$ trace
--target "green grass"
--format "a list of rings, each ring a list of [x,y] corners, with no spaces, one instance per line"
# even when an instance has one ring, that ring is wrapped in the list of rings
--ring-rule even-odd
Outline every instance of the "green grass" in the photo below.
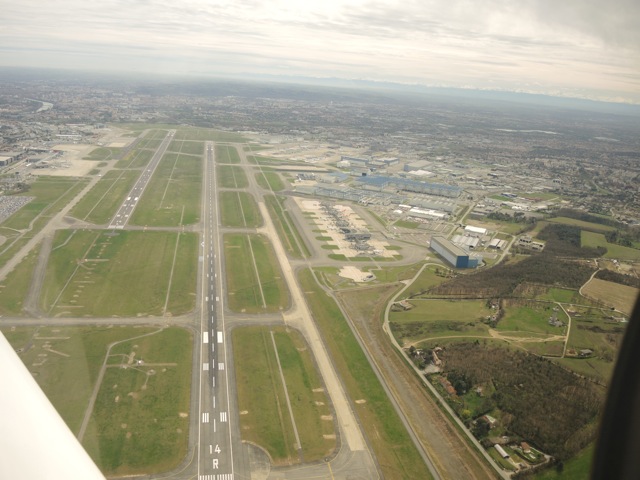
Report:
[[[50,221],[52,217],[67,205],[69,201],[75,197],[86,184],[87,179],[78,180],[70,178],[54,177],[39,177],[32,185],[27,195],[36,197],[32,201],[23,207],[2,223],[2,232],[7,237],[7,241],[0,249],[0,265],[4,264],[11,258]],[[24,230],[19,233],[15,230]]]
[[[11,316],[19,316],[23,314],[23,304],[31,283],[34,269],[37,263],[38,258],[39,248],[35,248],[11,271],[0,285],[0,315]]]
[[[235,191],[221,191],[218,196],[220,201],[221,221],[222,225],[226,227],[257,227],[263,224],[263,220],[254,197],[249,192]]]
[[[112,355],[101,386],[84,443],[89,453],[106,475],[123,475],[159,473],[177,467],[187,454],[188,444],[192,349],[192,334],[185,329],[169,328],[153,335],[118,344],[112,350]],[[132,353],[136,353],[134,359],[143,359],[145,364],[122,369]]]
[[[89,160],[96,160],[100,161],[105,160],[109,160],[114,158],[121,152],[122,148],[116,148],[98,147],[90,152],[84,159]]]
[[[106,353],[108,344],[117,341],[151,332],[158,329],[147,327],[104,326],[106,327],[24,327],[2,328],[3,333],[14,348],[21,351],[19,355],[42,389],[72,431],[78,433],[90,396]]]
[[[564,462],[564,464],[561,473],[554,467],[545,470],[532,477],[535,480],[581,480],[588,479],[590,474],[591,464],[594,452],[594,445],[592,444],[580,452],[574,457]]]
[[[285,164],[290,165],[300,165],[293,162],[291,162],[285,159],[278,158],[265,156],[248,155],[247,159],[250,163],[258,165],[281,165]]]
[[[559,223],[569,225],[577,226],[583,229],[598,232],[603,232],[612,231],[616,229],[611,226],[593,223],[575,219],[564,217],[555,217],[547,219],[547,222],[555,223]]]
[[[289,213],[284,207],[284,198],[273,195],[265,195],[264,198],[267,208],[283,246],[289,255],[294,258],[307,258],[311,256],[309,249],[300,233],[296,227]]]
[[[416,307],[408,311],[390,312],[390,328],[400,344],[413,343],[427,338],[444,337],[483,337],[488,336],[488,326],[482,323],[482,319],[487,317],[491,312],[486,306],[486,302],[482,300],[428,300],[410,299],[410,303]]]
[[[416,228],[420,225],[418,222],[409,221],[405,220],[397,220],[393,225],[393,226],[403,228],[415,229]]]
[[[584,349],[591,349],[594,353],[593,357],[579,359],[564,359],[572,368],[587,376],[607,380],[612,372],[617,353],[618,347],[625,329],[625,325],[593,317],[589,318],[585,316],[579,317],[573,317],[567,346],[569,354]]]
[[[127,194],[131,189],[140,174],[138,171],[127,171],[111,170],[104,175],[98,182],[72,209],[70,215],[85,221],[96,224],[105,224],[111,220]]]
[[[276,192],[284,190],[285,186],[279,174],[275,172],[263,171],[255,174],[256,180],[259,186],[266,190],[270,190]]]
[[[549,288],[546,293],[538,298],[564,303],[585,303],[585,299],[579,294],[577,290],[566,289],[558,288]]]
[[[53,315],[82,316],[117,316],[162,315],[169,288],[171,290],[166,310],[175,316],[193,310],[195,302],[198,240],[195,234],[149,231],[120,231],[113,235],[102,231],[79,230],[72,232],[58,231],[54,240],[56,248],[52,250],[41,295],[41,308]],[[174,266],[174,255],[178,239],[179,245]],[[169,284],[172,267],[173,273]]]
[[[248,187],[248,180],[244,171],[241,167],[230,165],[219,165],[217,168],[217,182],[219,187],[226,188],[244,188]]]
[[[391,319],[396,322],[431,321],[435,320],[465,322],[480,320],[490,314],[491,310],[486,305],[486,301],[482,300],[428,300],[410,299],[409,301],[416,306],[413,309],[405,312],[395,312],[391,315]]]
[[[190,155],[166,153],[162,159],[139,201],[130,221],[133,225],[156,226],[172,226],[189,225],[197,223],[200,219],[202,175],[202,158]]]
[[[603,382],[608,383],[612,375],[615,365],[613,362],[594,357],[581,359],[582,358],[566,358],[554,359],[554,361],[576,373]]]
[[[411,296],[418,295],[432,287],[438,285],[447,279],[443,276],[448,269],[445,267],[439,267],[431,265],[425,268],[420,275],[405,291],[403,295],[405,298]]]
[[[86,184],[87,180],[79,181],[73,178],[59,177],[46,177],[42,176],[30,185],[29,191],[20,196],[26,196],[35,197],[32,201],[27,204],[2,223],[3,227],[20,230],[29,228],[30,223],[41,213],[51,216],[64,207],[69,200]]]
[[[144,149],[138,146],[130,152],[121,160],[116,163],[116,168],[128,169],[132,169],[136,168],[139,169],[145,167],[150,161],[154,154],[154,150],[150,149]]]
[[[276,464],[287,463],[298,463],[300,458],[295,447],[295,440],[271,336],[273,332],[294,418],[300,438],[302,454],[305,462],[317,461],[331,454],[336,445],[333,421],[322,420],[322,416],[331,416],[327,397],[305,341],[299,333],[280,327],[245,327],[232,331],[233,350],[236,361],[236,377],[241,426],[243,440],[257,443],[267,450]]]
[[[120,128],[132,131],[137,132],[147,129],[161,129],[165,130],[176,129],[174,140],[209,141],[222,142],[233,142],[242,143],[248,140],[236,133],[204,128],[171,124],[137,123],[115,123]]]
[[[306,298],[335,367],[340,373],[348,396],[353,400],[361,399],[366,400],[352,406],[363,428],[385,478],[402,479],[425,479],[432,478],[428,470],[371,367],[338,306],[317,284],[308,269],[300,272],[299,279]]]
[[[240,164],[240,158],[238,152],[236,148],[232,146],[222,145],[215,145],[215,159],[216,163],[223,164]]]
[[[231,310],[238,312],[256,313],[265,312],[275,312],[286,308],[288,301],[288,293],[274,252],[268,240],[263,235],[225,234],[223,238],[226,269],[228,305]]]
[[[507,303],[504,316],[497,324],[497,329],[503,331],[510,331],[529,332],[551,334],[562,334],[567,330],[564,328],[560,328],[549,325],[548,320],[554,313],[553,308],[557,308],[556,314],[559,320],[566,324],[568,320],[566,314],[553,303],[540,303],[536,302],[523,306],[511,306]]]
[[[195,141],[173,140],[168,147],[168,151],[179,153],[189,154],[201,156],[204,152],[204,142],[200,141]]]
[[[604,256],[606,258],[612,258],[625,261],[640,261],[640,249],[636,249],[607,242],[604,234],[581,230],[581,242],[584,247],[604,247],[608,250]]]

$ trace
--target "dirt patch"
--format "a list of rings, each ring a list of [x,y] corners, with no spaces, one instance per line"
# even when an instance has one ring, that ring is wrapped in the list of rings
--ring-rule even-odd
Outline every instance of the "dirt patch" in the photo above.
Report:
[[[374,275],[368,272],[363,272],[358,268],[354,266],[345,266],[337,273],[341,276],[353,280],[357,282],[367,282],[372,280],[375,278]]]

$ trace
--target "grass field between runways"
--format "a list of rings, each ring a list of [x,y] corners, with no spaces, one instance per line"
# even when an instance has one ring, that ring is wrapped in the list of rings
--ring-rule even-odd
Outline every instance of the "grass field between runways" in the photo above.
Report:
[[[244,188],[248,187],[248,180],[244,171],[241,167],[230,165],[218,165],[216,168],[218,186],[224,188]]]
[[[249,192],[235,191],[220,191],[218,195],[220,202],[221,222],[224,227],[258,227],[262,225],[263,220],[254,197]]]
[[[127,171],[111,170],[104,175],[97,183],[81,200],[71,211],[70,215],[85,221],[96,224],[105,224],[113,217],[127,194],[131,189],[140,174],[138,171]]]
[[[151,335],[141,336],[142,332],[133,339],[116,345],[111,350],[105,374],[98,394],[84,442],[85,447],[104,473],[108,475],[124,475],[160,473],[177,467],[187,454],[192,356],[191,332],[179,328],[156,330]]]
[[[240,163],[240,158],[238,152],[236,148],[232,146],[222,145],[215,145],[215,159],[216,163],[227,164],[236,164]]]
[[[268,452],[275,465],[317,461],[330,455],[336,447],[336,440],[333,417],[327,396],[304,339],[298,332],[280,327],[244,327],[232,331],[233,350],[236,361],[236,379],[240,416],[240,426],[243,439],[260,445]],[[297,444],[291,416],[294,420],[301,444]],[[287,402],[287,393],[291,408],[290,413]],[[278,358],[282,369],[282,376],[278,366]],[[283,376],[286,386],[286,395],[282,380]],[[277,359],[274,341],[277,349]]]
[[[171,226],[190,225],[198,222],[200,218],[202,177],[202,158],[198,156],[170,153],[166,153],[161,160],[138,203],[130,220],[132,225],[161,226]]]
[[[142,231],[119,231],[115,233],[87,230],[57,231],[47,268],[41,298],[41,308],[52,315],[83,316],[105,316],[178,315],[192,310],[195,304],[198,240],[197,235],[189,233]]]
[[[272,312],[283,310],[288,305],[288,292],[282,276],[274,251],[267,238],[261,235],[231,234],[225,234],[223,238],[226,263],[225,269],[227,284],[228,307],[235,312],[253,313]]]
[[[270,190],[276,192],[284,190],[285,186],[279,174],[275,172],[263,171],[255,174],[256,180],[259,186],[266,190]]]
[[[311,255],[309,249],[300,233],[296,227],[289,213],[284,207],[282,198],[274,195],[265,195],[264,198],[266,206],[270,215],[283,246],[289,255],[295,258],[307,258]]]

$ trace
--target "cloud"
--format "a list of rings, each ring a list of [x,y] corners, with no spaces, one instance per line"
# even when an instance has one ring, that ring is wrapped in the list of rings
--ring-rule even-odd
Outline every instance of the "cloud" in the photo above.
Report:
[[[640,78],[640,31],[637,27],[640,9],[633,0],[539,0],[524,2],[505,0],[414,0],[398,1],[368,0],[308,2],[302,0],[242,1],[220,0],[190,0],[183,2],[152,0],[62,0],[55,2],[26,0],[4,3],[0,48],[0,64],[15,64],[19,45],[23,63],[78,64],[80,56],[86,66],[118,69],[125,65],[152,70],[178,65],[191,65],[195,71],[226,71],[374,79],[449,86],[474,85],[480,88],[518,89],[524,84],[536,85],[540,93],[589,90],[601,97],[623,97],[640,102],[637,83]],[[93,51],[101,62],[87,62]]]

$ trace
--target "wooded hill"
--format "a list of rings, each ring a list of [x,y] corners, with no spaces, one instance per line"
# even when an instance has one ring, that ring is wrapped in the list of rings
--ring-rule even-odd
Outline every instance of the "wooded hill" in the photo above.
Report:
[[[603,403],[603,392],[597,385],[566,370],[548,360],[541,357],[500,347],[471,342],[450,344],[438,355],[444,361],[444,373],[455,378],[462,376],[470,381],[469,390],[481,385],[492,384],[495,389],[491,399],[499,410],[499,423],[512,434],[531,443],[543,451],[559,459],[567,459],[595,439],[597,431],[597,422]]]

